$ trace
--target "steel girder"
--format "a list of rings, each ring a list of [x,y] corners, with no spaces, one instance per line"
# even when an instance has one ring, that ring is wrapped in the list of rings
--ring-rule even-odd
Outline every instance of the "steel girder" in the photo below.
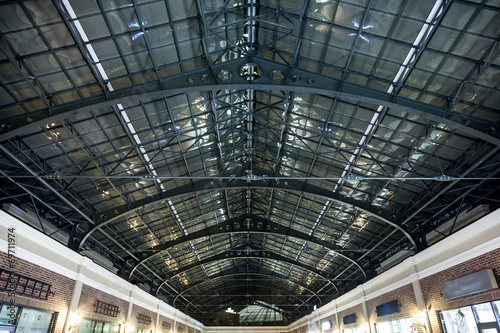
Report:
[[[301,239],[321,246],[329,250],[335,251],[339,256],[355,265],[366,278],[369,274],[353,258],[353,251],[345,249],[341,247],[322,240],[310,235],[295,230],[254,215],[245,215],[240,217],[231,219],[225,222],[170,241],[157,246],[147,252],[138,253],[137,256],[143,260],[135,264],[133,268],[129,271],[128,278],[130,279],[135,270],[140,266],[160,253],[180,244],[206,237],[218,235],[242,233],[242,234],[251,233],[273,234],[286,236]],[[350,256],[342,254],[342,252],[351,252]],[[125,258],[126,261],[133,258]],[[127,274],[128,270],[123,273]]]
[[[257,284],[253,284],[249,283],[250,284],[237,284],[229,286],[220,286],[212,289],[214,292],[218,292],[220,290],[228,290],[236,288],[249,287],[264,288],[262,289],[274,290],[284,294],[283,296],[287,297],[291,297],[300,302],[298,305],[293,305],[295,311],[300,312],[297,308],[304,306],[308,307],[309,306],[304,300],[300,298],[296,295],[282,289],[276,286],[270,285]],[[185,308],[186,312],[194,301],[204,296],[198,296],[192,299],[188,303]],[[217,297],[224,298],[229,297],[231,298],[235,296],[231,294],[227,295],[221,294],[221,295]],[[266,299],[274,303],[277,302],[270,296],[265,297],[261,296]],[[205,303],[199,304],[196,306],[203,306],[213,300],[213,299]],[[237,297],[247,297],[245,296],[241,295]],[[284,310],[280,308],[281,311],[286,311]]]
[[[210,263],[224,260],[241,259],[248,259],[252,258],[259,259],[266,259],[284,262],[304,269],[324,278],[327,282],[330,285],[338,292],[337,286],[331,281],[329,276],[315,267],[304,264],[284,256],[271,252],[259,249],[253,249],[251,253],[247,253],[243,250],[231,250],[214,255],[185,266],[171,272],[159,286],[158,290],[165,284],[169,282],[173,278],[191,269]]]
[[[50,107],[45,110],[32,112],[21,115],[16,115],[4,120],[2,126],[10,131],[0,134],[0,142],[16,135],[21,135],[26,131],[45,126],[47,123],[69,118],[74,114],[89,112],[96,109],[110,107],[120,103],[132,102],[136,104],[141,101],[154,100],[181,93],[238,89],[290,91],[322,95],[334,98],[339,98],[361,102],[371,103],[376,107],[380,105],[420,116],[429,120],[445,124],[469,134],[500,146],[500,131],[496,129],[496,124],[474,117],[388,93],[338,80],[268,60],[253,57],[234,60],[137,86],[120,89],[78,101]],[[249,81],[234,73],[239,73],[241,67],[249,62],[253,63],[261,69],[264,75],[253,81]],[[273,81],[268,75],[274,71],[279,71],[287,78],[294,78],[293,80]],[[235,74],[228,78],[224,77],[220,78],[216,74],[223,70]]]
[[[314,292],[306,286],[298,282],[268,273],[242,272],[238,273],[219,273],[215,275],[207,277],[207,280],[195,283],[181,292],[176,297],[173,302],[174,306],[177,298],[178,297],[193,288],[199,287],[201,284],[205,283],[209,280],[213,280],[218,278],[222,278],[239,276],[243,275],[252,276],[266,277],[275,278],[285,282],[286,281],[292,282],[293,284],[301,287],[311,295],[319,300],[320,304],[324,302],[318,294]],[[188,297],[188,294],[183,296]]]
[[[330,190],[308,184],[306,180],[301,180],[293,179],[279,182],[260,179],[250,182],[241,179],[216,181],[211,179],[201,179],[179,187],[159,193],[153,196],[136,201],[128,205],[124,205],[101,213],[102,214],[94,219],[102,221],[85,234],[73,235],[70,242],[69,246],[75,249],[81,249],[89,237],[96,231],[110,223],[134,211],[165,200],[191,193],[210,191],[214,190],[237,189],[269,189],[299,192],[328,199],[344,204],[352,206],[370,215],[402,232],[417,251],[418,248],[417,243],[404,226],[400,224],[401,217],[396,215],[391,212],[367,202],[360,201]],[[270,171],[254,167],[253,170],[259,176],[272,175]],[[241,168],[242,172],[247,169]]]
[[[221,310],[227,309],[228,307],[237,306],[242,306],[241,303],[242,299],[243,301],[247,300],[246,296],[242,296],[236,297],[233,296],[224,303],[219,305],[215,307],[212,305],[201,305],[202,308],[210,307],[213,308],[209,311],[204,311],[198,310],[195,314],[199,312],[205,314],[213,314]],[[312,311],[313,304],[306,305],[312,307],[305,311],[301,312],[292,304],[282,305],[282,306],[291,307],[298,310],[293,310],[301,313],[295,318],[297,319],[302,316]],[[197,314],[196,318],[202,318],[207,319],[211,316],[206,316],[202,317]],[[263,305],[258,303],[256,305]],[[253,305],[255,304],[247,304],[249,305]],[[244,306],[248,305],[246,304]]]

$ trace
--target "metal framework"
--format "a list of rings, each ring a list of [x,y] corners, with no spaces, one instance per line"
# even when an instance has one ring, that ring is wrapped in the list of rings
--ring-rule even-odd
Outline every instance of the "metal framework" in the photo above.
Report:
[[[383,271],[499,207],[500,148],[499,31],[500,7],[491,1],[440,0],[425,2],[404,0],[392,1],[232,0],[132,1],[126,2],[59,0],[27,1],[19,0],[0,3],[0,200],[5,210],[146,290],[209,325],[214,324],[213,314],[230,306],[241,312],[251,325],[274,324],[282,313],[281,324],[289,323]]]

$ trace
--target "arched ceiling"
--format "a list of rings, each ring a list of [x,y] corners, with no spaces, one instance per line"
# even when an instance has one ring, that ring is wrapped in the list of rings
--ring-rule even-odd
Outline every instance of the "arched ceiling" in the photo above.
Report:
[[[0,199],[2,208],[206,324],[211,326],[215,313],[230,306],[245,315],[259,308],[258,326],[282,317],[282,324],[290,323],[374,276],[499,206],[500,152],[500,60],[500,2],[491,0],[301,0],[111,0],[62,0],[0,2]],[[266,319],[264,310],[281,315]]]

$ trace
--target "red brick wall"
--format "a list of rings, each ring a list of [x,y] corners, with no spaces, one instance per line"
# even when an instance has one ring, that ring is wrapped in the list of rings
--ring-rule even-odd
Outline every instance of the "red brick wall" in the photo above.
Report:
[[[374,323],[415,316],[420,313],[416,304],[416,299],[412,284],[407,285],[367,301],[367,309],[370,322],[373,328]],[[378,317],[376,311],[376,307],[383,304],[394,300],[398,301],[399,312],[394,314]]]
[[[9,268],[8,261],[8,255],[4,252],[0,251],[0,267],[8,271],[27,276],[45,283],[51,284],[51,289],[54,293],[54,296],[49,296],[47,300],[42,300],[28,296],[15,295],[15,304],[32,308],[58,313],[54,332],[58,333],[62,332],[67,312],[71,299],[75,282],[73,280],[26,261],[15,257],[16,265],[14,269]],[[0,303],[10,302],[11,297],[6,293],[2,292],[0,295]]]
[[[177,326],[177,332],[180,333],[185,333],[187,332],[186,327],[186,325],[178,323]]]
[[[321,330],[323,322],[325,322],[329,320],[331,323],[331,328],[329,331],[335,332],[336,330],[338,333],[339,328],[336,321],[335,315],[331,315],[320,319],[318,323],[318,329]],[[339,319],[340,320],[341,320],[340,316]],[[354,326],[353,324],[352,326]],[[294,333],[293,331],[292,333]]]
[[[38,280],[45,283],[51,284],[51,289],[54,293],[54,296],[49,296],[47,300],[41,300],[33,297],[17,295],[15,297],[15,305],[27,307],[57,313],[57,317],[54,329],[54,333],[62,333],[75,285],[75,281],[42,267],[15,257],[16,263],[15,269],[9,268],[8,255],[4,252],[0,251],[0,268]],[[83,318],[88,319],[119,324],[121,325],[125,324],[129,305],[128,301],[86,285],[83,285],[77,310],[77,314]],[[135,328],[154,331],[157,316],[156,312],[150,311],[136,305],[133,305],[130,323]],[[96,300],[113,305],[118,306],[120,311],[117,317],[96,313],[94,305]],[[140,314],[151,317],[151,325],[138,324],[137,318],[137,314]],[[12,297],[6,292],[0,292],[0,303],[9,303]],[[172,319],[161,316],[159,331],[162,331],[161,325],[162,321],[171,323],[173,333],[174,323]],[[178,324],[179,328],[183,328],[185,333],[188,333],[188,327],[182,324]]]
[[[160,314],[159,324],[159,328],[157,329],[163,333],[171,333],[173,332],[174,324],[173,320],[169,318],[165,317],[161,315]],[[162,324],[163,322],[168,323],[172,326],[171,327],[170,331],[163,329]]]
[[[358,305],[342,311],[338,313],[339,319],[340,328],[342,329],[347,328],[351,328],[355,327],[364,326],[365,322],[362,309],[362,305],[360,304]],[[352,314],[355,313],[356,315],[356,322],[352,324],[346,325],[343,324],[343,320],[344,316],[347,316]]]
[[[443,332],[439,317],[438,311],[457,308],[468,305],[500,299],[500,289],[480,293],[451,300],[445,301],[441,294],[441,284],[486,269],[493,269],[497,281],[500,286],[500,248],[477,258],[472,259],[428,277],[421,280],[422,291],[423,291],[426,307],[432,306],[429,314],[433,333]]]
[[[83,318],[106,322],[121,324],[125,324],[126,320],[129,302],[89,286],[83,285],[77,310],[78,315]],[[119,307],[119,315],[116,317],[95,313],[95,309],[94,305],[97,300]]]
[[[136,328],[140,329],[149,330],[153,330],[154,332],[156,321],[157,315],[156,313],[149,310],[143,308],[134,304],[132,308],[132,314],[130,320],[130,324]],[[138,318],[137,318],[139,314],[150,317],[152,322],[148,325],[144,324],[138,322]]]

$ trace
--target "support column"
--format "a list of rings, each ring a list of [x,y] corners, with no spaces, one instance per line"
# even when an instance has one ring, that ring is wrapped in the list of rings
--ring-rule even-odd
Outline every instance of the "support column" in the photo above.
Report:
[[[159,329],[160,315],[160,305],[162,301],[160,300],[159,299],[157,306],[157,315],[156,319],[155,332],[153,333],[158,333],[162,330]]]
[[[372,331],[369,315],[366,303],[366,295],[364,289],[362,285],[359,286],[359,287],[361,291],[361,304],[362,308],[363,316],[365,320],[365,325],[368,327],[367,332],[367,333],[371,333]]]
[[[307,316],[307,333],[317,333],[316,328],[314,317],[314,310],[313,313]]]
[[[339,333],[341,332],[340,328],[340,324],[338,312],[338,306],[336,302],[335,303],[335,316],[337,331]]]
[[[363,296],[361,306],[362,304],[363,317],[364,315],[366,326],[368,327],[367,332],[367,333],[371,333],[372,331],[371,325],[367,308],[366,303],[365,296]],[[363,293],[364,295],[364,292]]]
[[[82,260],[78,267],[77,272],[75,283],[71,299],[66,316],[63,328],[63,333],[68,333],[76,330],[78,324],[79,318],[77,314],[77,311],[82,291],[83,285],[83,281],[82,281],[85,277],[85,272],[87,264],[93,261],[85,257],[82,257]]]
[[[177,333],[177,315],[178,311],[176,308],[174,314],[173,318],[173,322],[172,333]]]
[[[128,307],[126,320],[125,329],[123,333],[134,333],[131,331],[131,327],[132,327],[130,323],[132,314],[134,299],[133,295],[134,293],[134,289],[136,288],[135,284],[130,291],[129,301],[129,305]]]
[[[427,333],[432,333],[432,329],[428,312],[425,304],[425,300],[417,270],[415,266],[413,261],[413,257],[411,257],[412,263],[412,268],[413,272],[410,276],[412,283],[413,290],[415,295],[416,303],[417,307],[420,312],[426,318],[422,318],[425,322],[427,329]]]

